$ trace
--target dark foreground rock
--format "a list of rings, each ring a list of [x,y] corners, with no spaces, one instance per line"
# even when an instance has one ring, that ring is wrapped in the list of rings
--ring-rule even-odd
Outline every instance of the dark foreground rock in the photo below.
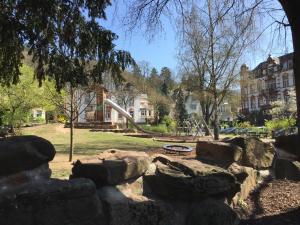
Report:
[[[275,146],[284,150],[290,153],[298,156],[298,159],[300,159],[300,151],[298,151],[298,150],[300,146],[300,139],[298,134],[293,134],[295,135],[289,135],[279,136],[275,138]]]
[[[97,155],[97,157],[89,158],[77,161],[72,169],[72,173],[71,178],[76,178],[81,177],[88,178],[94,181],[97,186],[112,185],[116,185],[134,178],[137,178],[143,175],[147,170],[150,163],[150,158],[146,153],[142,152],[127,151],[113,150],[109,150]]]
[[[187,218],[187,222],[186,225],[238,225],[239,223],[239,218],[237,214],[226,204],[220,201],[219,201],[212,199],[207,199],[198,203],[193,206],[190,214]]]
[[[275,150],[274,146],[270,143],[266,143],[254,137],[237,137],[224,141],[227,143],[233,144],[238,146],[242,148],[243,150],[242,159],[240,163],[238,163],[244,166],[251,167],[252,167],[256,169],[265,169],[271,167],[272,165],[275,154]]]
[[[296,181],[300,181],[300,162],[295,160],[289,159],[278,158],[275,163],[275,177],[278,179],[286,179]]]
[[[199,141],[197,142],[196,151],[197,157],[208,159],[220,162],[220,161],[225,162],[230,162],[228,163],[236,162],[240,161],[242,154],[242,149],[238,146],[233,144],[215,141]]]
[[[6,176],[0,177],[0,192],[9,190],[12,192],[19,188],[20,185],[25,185],[23,184],[37,182],[50,179],[51,173],[48,163],[42,165],[31,170],[22,171],[17,173]]]
[[[50,161],[54,158],[55,152],[54,146],[50,142],[45,139],[35,136],[17,136],[3,139],[0,139],[0,177],[5,176],[16,173],[26,170],[30,170],[37,167]]]
[[[154,159],[156,167],[156,170],[154,174],[147,174],[143,177],[152,191],[159,196],[166,199],[189,200],[201,200],[213,196],[219,198],[227,198],[231,199],[240,189],[235,177],[230,173],[219,167],[202,163],[196,160],[174,160],[163,156],[159,156]]]
[[[20,186],[18,191],[12,192],[9,190],[0,194],[0,224],[3,225],[106,225],[105,217],[103,215],[102,205],[97,195],[95,185],[90,181],[86,179],[75,179],[71,181],[52,180],[36,183],[30,183]]]

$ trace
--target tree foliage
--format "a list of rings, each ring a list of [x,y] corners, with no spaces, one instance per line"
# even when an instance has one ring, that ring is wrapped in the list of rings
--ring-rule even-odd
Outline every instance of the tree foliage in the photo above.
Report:
[[[34,76],[33,69],[30,67],[25,65],[20,68],[20,82],[15,85],[11,85],[10,87],[4,86],[0,87],[0,109],[3,113],[3,122],[14,127],[18,127],[29,120],[32,112],[31,111],[32,109],[37,107],[45,109],[49,109],[53,107],[50,102],[48,102],[44,95],[45,92],[44,87],[38,87],[38,83],[34,80]],[[55,86],[52,84],[53,88]],[[47,85],[51,85],[50,83]]]
[[[121,72],[125,67],[134,62],[129,53],[122,51],[115,50],[113,41],[117,39],[117,35],[99,25],[99,20],[106,19],[105,8],[111,4],[110,0],[99,1],[95,0],[64,1],[64,0],[4,0],[0,2],[0,83],[6,85],[15,84],[19,81],[20,73],[20,69],[25,48],[35,64],[35,77],[41,84],[48,76],[55,81],[57,90],[63,88],[67,82],[74,86],[78,84],[85,85],[90,81],[101,83],[102,79],[102,75],[104,71],[110,71],[118,79]]]

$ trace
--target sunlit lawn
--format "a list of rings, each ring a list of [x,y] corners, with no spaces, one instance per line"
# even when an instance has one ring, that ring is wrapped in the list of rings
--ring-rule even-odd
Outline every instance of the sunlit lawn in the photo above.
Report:
[[[165,143],[153,141],[151,138],[141,138],[124,136],[123,134],[100,132],[91,132],[87,129],[75,129],[74,134],[74,160],[84,157],[94,155],[104,150],[111,149],[146,151],[153,149],[161,148]],[[63,128],[63,124],[49,124],[47,125],[42,125],[34,127],[25,128],[21,131],[23,135],[36,135],[44,138],[50,141],[55,147],[57,153],[54,159],[50,164],[50,166],[53,172],[52,177],[62,178],[66,178],[69,176],[72,165],[68,162],[69,138],[69,128]],[[189,144],[189,146],[194,146],[193,144]]]

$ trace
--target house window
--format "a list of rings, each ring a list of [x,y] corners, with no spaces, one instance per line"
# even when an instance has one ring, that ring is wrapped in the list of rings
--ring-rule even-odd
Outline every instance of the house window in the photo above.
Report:
[[[195,104],[191,104],[190,106],[191,110],[196,110],[197,109],[197,105]]]
[[[276,88],[276,81],[274,78],[272,81],[271,79],[268,83],[268,89],[271,90],[275,90]]]
[[[293,67],[293,62],[294,61],[290,60],[288,62],[288,69],[292,69]]]
[[[130,114],[133,119],[134,117],[134,110],[132,108],[129,112],[129,114]]]
[[[42,110],[37,110],[36,113],[36,117],[42,117],[42,112],[43,114]]]
[[[274,71],[273,67],[269,67],[268,70],[268,75],[272,75],[274,72]]]
[[[290,101],[289,100],[289,95],[287,91],[285,91],[283,95],[285,103],[286,102]]]
[[[151,110],[149,110],[149,116],[151,116]]]
[[[111,107],[110,106],[106,106],[105,114],[105,118],[107,119],[111,119]]]
[[[288,74],[284,74],[282,77],[283,82],[283,86],[284,88],[289,86],[289,79]]]
[[[254,84],[251,84],[250,87],[250,94],[253,94],[255,92],[255,88]]]
[[[90,102],[90,93],[87,93],[84,98],[84,100],[85,104],[89,104]]]
[[[147,112],[146,108],[142,108],[140,109],[141,113],[142,118],[143,117],[147,116]]]
[[[283,64],[283,70],[287,70],[288,66],[288,64],[289,63],[285,62]]]
[[[120,113],[118,113],[118,119],[122,119],[123,117],[124,116]]]
[[[251,108],[254,109],[256,108],[256,100],[254,96],[252,96],[251,99]]]
[[[257,84],[257,88],[260,93],[262,90],[262,81],[260,79]]]

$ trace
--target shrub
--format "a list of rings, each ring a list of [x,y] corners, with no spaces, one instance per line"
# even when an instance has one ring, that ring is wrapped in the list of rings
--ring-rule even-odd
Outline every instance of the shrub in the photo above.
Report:
[[[265,122],[265,126],[267,127],[269,131],[272,131],[280,129],[287,129],[292,127],[296,125],[296,119],[292,118],[293,119],[276,119],[270,120]]]
[[[176,131],[175,130],[176,126],[176,122],[172,117],[168,116],[164,116],[163,121],[163,122],[166,126],[168,132]]]
[[[152,126],[146,125],[142,125],[142,128],[147,131],[155,132],[160,133],[167,133],[168,131],[166,124],[161,124],[157,125],[150,125]]]
[[[252,126],[249,121],[244,121],[246,122],[241,122],[236,124],[235,126],[239,128],[251,128]]]
[[[67,117],[64,115],[58,115],[57,118],[57,122],[65,124],[66,122],[67,124]]]

